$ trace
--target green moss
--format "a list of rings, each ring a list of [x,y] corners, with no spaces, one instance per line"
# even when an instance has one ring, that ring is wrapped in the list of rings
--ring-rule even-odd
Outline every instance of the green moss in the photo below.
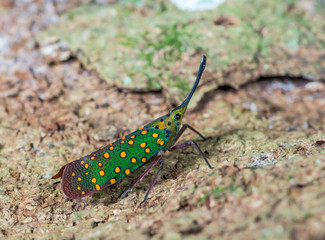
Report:
[[[319,15],[312,16],[317,20],[312,21],[312,17],[298,7],[296,1],[247,1],[229,0],[215,10],[192,13],[179,11],[170,3],[163,1],[152,3],[148,1],[127,1],[121,4],[81,6],[63,15],[58,24],[51,27],[39,36],[41,42],[54,37],[67,42],[69,46],[74,52],[78,52],[78,57],[87,68],[97,70],[100,76],[110,83],[122,88],[149,90],[165,88],[165,92],[169,98],[181,102],[187,93],[187,88],[193,81],[193,77],[202,53],[208,56],[208,71],[227,77],[227,72],[235,67],[240,67],[242,75],[229,82],[233,87],[253,79],[251,75],[259,63],[270,66],[264,71],[268,74],[286,73],[290,75],[305,75],[320,78],[324,73],[317,57],[313,60],[304,55],[298,58],[305,58],[310,68],[301,68],[294,64],[294,69],[288,68],[285,64],[273,65],[279,59],[287,59],[288,55],[280,49],[290,52],[292,56],[299,54],[297,50],[307,48],[317,52],[325,47],[323,28],[325,22],[320,20]],[[232,26],[225,27],[223,23],[217,25],[213,22],[220,16],[236,19]],[[211,87],[217,87],[211,81]],[[209,90],[205,88],[197,92]],[[197,96],[204,96],[201,92]],[[291,11],[289,6],[294,6]]]

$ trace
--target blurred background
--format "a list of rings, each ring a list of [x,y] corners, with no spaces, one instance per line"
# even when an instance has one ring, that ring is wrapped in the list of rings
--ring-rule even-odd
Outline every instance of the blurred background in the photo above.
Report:
[[[325,0],[319,0],[164,0],[76,1],[54,0],[0,0],[0,169],[0,238],[67,239],[185,239],[325,239]],[[209,170],[195,150],[190,148],[166,154],[164,170],[145,207],[137,208],[154,176],[154,171],[124,199],[117,198],[141,172],[116,187],[105,190],[80,200],[70,200],[62,195],[60,181],[50,180],[60,167],[118,139],[167,112],[182,102],[192,88],[202,55],[207,55],[207,67],[183,120],[209,138],[205,143],[188,131],[181,140],[195,139],[215,169]]]

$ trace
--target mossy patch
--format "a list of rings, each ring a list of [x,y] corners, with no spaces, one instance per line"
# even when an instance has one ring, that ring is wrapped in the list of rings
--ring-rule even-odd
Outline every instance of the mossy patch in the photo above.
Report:
[[[295,1],[247,1],[229,0],[214,10],[197,12],[183,12],[167,1],[159,1],[155,3],[145,2],[133,4],[89,5],[74,9],[61,17],[59,23],[52,26],[39,36],[40,44],[44,46],[55,39],[65,41],[87,69],[95,69],[103,79],[113,85],[138,91],[154,90],[163,89],[171,102],[179,102],[183,100],[192,84],[202,53],[208,56],[207,72],[203,78],[204,87],[198,89],[198,93],[191,104],[195,106],[204,93],[221,85],[229,85],[236,88],[241,85],[262,76],[301,76],[314,80],[324,79],[324,54],[322,50],[325,46],[324,33],[324,17],[320,13],[310,14]]]

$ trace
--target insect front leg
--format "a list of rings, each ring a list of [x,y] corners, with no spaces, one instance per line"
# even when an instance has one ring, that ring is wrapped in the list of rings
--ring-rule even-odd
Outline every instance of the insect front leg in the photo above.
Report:
[[[188,128],[200,136],[204,141],[207,140],[204,136],[191,126],[188,124],[183,124],[182,128],[179,131],[175,137],[174,143],[175,142],[176,143],[179,138],[184,132],[184,131]]]
[[[186,147],[194,145],[194,146],[199,152],[204,159],[206,163],[210,169],[212,169],[215,167],[212,167],[202,151],[194,141],[190,140],[172,147],[169,149],[167,150],[172,151],[173,151]]]

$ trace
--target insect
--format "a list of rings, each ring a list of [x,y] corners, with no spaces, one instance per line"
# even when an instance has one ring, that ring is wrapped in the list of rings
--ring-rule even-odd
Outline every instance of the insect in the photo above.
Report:
[[[164,162],[163,157],[164,152],[169,151],[174,151],[183,147],[194,146],[203,158],[210,169],[213,169],[202,151],[194,141],[188,141],[175,145],[177,141],[187,128],[199,135],[203,140],[207,140],[199,132],[189,125],[185,124],[181,127],[181,123],[185,112],[193,94],[197,88],[206,64],[206,57],[203,55],[200,65],[197,77],[190,93],[181,105],[173,109],[167,114],[158,118],[152,122],[126,136],[121,139],[77,160],[64,165],[60,170],[52,179],[62,177],[62,188],[63,192],[67,197],[72,199],[81,198],[94,193],[109,186],[118,184],[122,179],[146,163],[150,161],[150,165],[146,170],[120,197],[123,198],[135,186],[158,164],[159,169],[143,200],[139,206],[147,199],[149,194],[161,173]]]

